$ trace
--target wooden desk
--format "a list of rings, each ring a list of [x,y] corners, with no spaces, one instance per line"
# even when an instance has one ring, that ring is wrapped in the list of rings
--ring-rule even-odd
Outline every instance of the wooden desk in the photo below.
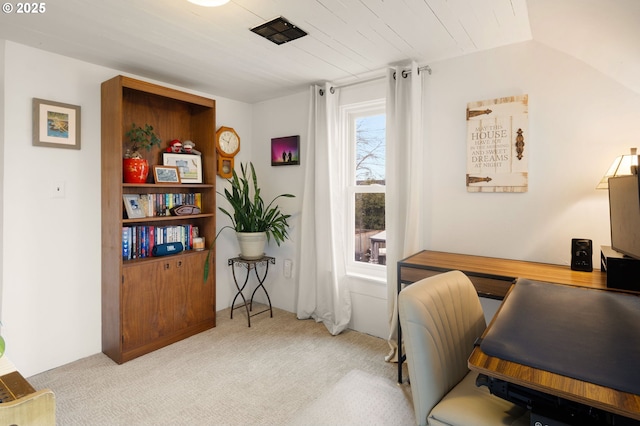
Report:
[[[452,270],[460,270],[468,276],[474,285],[480,296],[495,299],[502,300],[516,278],[528,278],[534,280],[598,288],[606,288],[606,274],[596,270],[592,272],[574,271],[568,266],[478,256],[425,250],[399,261],[397,267],[397,293],[401,291],[404,286],[436,274]],[[402,353],[402,345],[398,343],[398,383],[402,383],[402,367],[405,357]],[[398,319],[398,342],[402,341],[401,325]]]
[[[468,276],[476,288],[480,296],[498,299],[503,299],[511,285],[516,278],[527,278],[533,280],[598,288],[606,288],[606,274],[598,270],[592,272],[574,271],[568,266],[557,265],[542,263],[460,254],[424,250],[398,262],[398,293],[402,284],[409,284],[432,275],[452,270],[460,270]]]
[[[611,388],[580,380],[495,357],[489,356],[478,345],[473,351],[468,361],[468,367],[473,371],[511,383],[576,402],[608,412],[635,419],[640,421],[640,395],[619,391]],[[501,314],[499,308],[491,323],[483,335],[483,339]],[[635,368],[633,365],[628,368]]]

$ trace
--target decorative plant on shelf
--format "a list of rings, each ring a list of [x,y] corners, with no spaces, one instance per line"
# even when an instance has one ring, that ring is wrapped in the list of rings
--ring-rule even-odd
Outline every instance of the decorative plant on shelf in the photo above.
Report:
[[[125,154],[125,158],[143,158],[139,151],[144,148],[148,151],[154,146],[160,146],[161,139],[154,133],[153,127],[148,124],[143,128],[133,123],[131,129],[125,134],[129,139],[131,144]]]
[[[130,145],[125,153],[123,163],[123,175],[125,183],[145,183],[149,172],[149,165],[146,159],[144,159],[140,153],[141,148],[145,148],[148,152],[153,146],[160,146],[161,139],[154,133],[153,127],[146,123],[144,128],[133,123],[131,128],[126,134],[130,141]]]
[[[230,190],[225,188],[224,193],[217,192],[224,196],[232,208],[231,212],[222,207],[218,209],[232,220],[232,224],[224,227],[216,234],[216,239],[224,229],[229,228],[235,230],[240,246],[242,258],[249,260],[261,258],[264,254],[264,248],[266,243],[273,239],[278,245],[288,239],[288,231],[289,225],[287,221],[291,215],[282,213],[278,205],[273,204],[280,197],[294,198],[292,194],[282,194],[277,196],[267,204],[263,201],[256,174],[253,164],[249,162],[249,166],[241,165],[241,177],[233,170],[232,178],[226,181],[231,185]],[[205,264],[204,279],[207,280],[209,272],[209,260],[212,249],[215,244],[215,240],[210,248]],[[245,239],[249,239],[249,244],[246,244]]]

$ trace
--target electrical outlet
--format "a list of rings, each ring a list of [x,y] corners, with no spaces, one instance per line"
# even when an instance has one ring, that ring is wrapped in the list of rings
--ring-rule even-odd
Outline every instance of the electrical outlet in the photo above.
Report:
[[[291,278],[292,274],[292,271],[293,263],[291,259],[285,259],[283,263],[284,273],[285,278]]]

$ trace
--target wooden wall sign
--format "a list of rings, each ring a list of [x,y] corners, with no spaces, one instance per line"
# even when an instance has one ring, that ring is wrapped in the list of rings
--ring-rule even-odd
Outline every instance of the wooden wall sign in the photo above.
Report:
[[[468,103],[466,112],[467,126],[467,155],[466,184],[468,192],[526,192],[528,188],[528,151],[530,147],[528,137],[528,95],[515,96]]]

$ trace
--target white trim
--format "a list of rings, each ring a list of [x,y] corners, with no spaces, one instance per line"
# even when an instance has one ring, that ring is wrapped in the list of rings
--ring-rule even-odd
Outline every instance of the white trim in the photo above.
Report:
[[[345,170],[340,170],[346,177],[343,181],[349,183],[344,192],[346,205],[348,206],[345,225],[348,235],[355,235],[355,201],[355,193],[385,193],[386,189],[384,185],[355,185],[355,164],[356,156],[355,137],[356,131],[354,124],[356,119],[373,115],[386,114],[384,98],[369,101],[349,104],[340,106],[341,133],[344,143],[349,144],[348,159],[345,163]],[[353,237],[348,240],[346,253],[350,256],[346,261],[347,275],[368,281],[372,284],[386,284],[386,265],[371,264],[356,261],[353,257],[355,250],[355,242]]]

